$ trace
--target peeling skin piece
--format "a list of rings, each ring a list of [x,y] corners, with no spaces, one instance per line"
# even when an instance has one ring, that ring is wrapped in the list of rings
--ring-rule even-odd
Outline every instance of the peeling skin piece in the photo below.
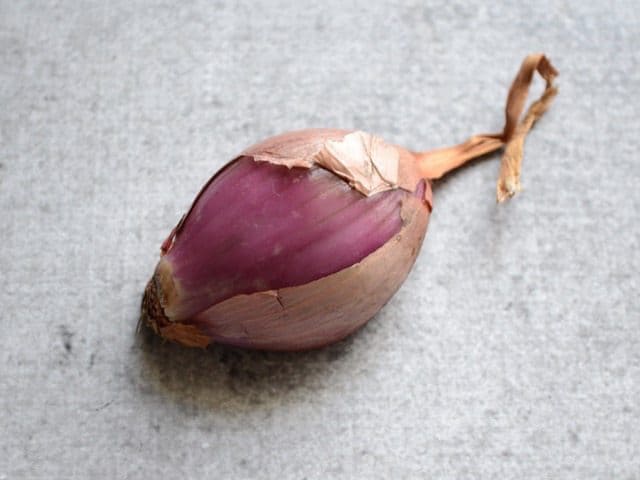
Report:
[[[241,157],[222,171],[198,198],[182,225],[170,248],[161,260],[156,273],[161,284],[164,312],[171,321],[184,321],[232,296],[302,285],[337,272],[358,262],[383,245],[401,229],[400,207],[402,199],[411,194],[399,189],[386,191],[367,197],[354,190],[343,180],[321,168],[291,168]]]
[[[360,131],[356,131],[344,136],[342,140],[336,141],[329,140],[325,142],[324,147],[315,158],[317,163],[338,175],[348,180],[351,186],[362,193],[368,196],[384,191],[394,189],[398,187],[399,163],[400,155],[397,148],[387,144],[380,138]]]
[[[389,144],[379,137],[366,132],[324,129],[313,129],[292,132],[271,138],[257,144],[244,151],[243,155],[251,156],[256,160],[284,166],[308,168],[317,165],[347,180],[352,187],[364,195],[368,196],[385,191],[401,188],[411,193],[417,184],[423,177],[419,170],[419,166],[413,154],[401,147]]]

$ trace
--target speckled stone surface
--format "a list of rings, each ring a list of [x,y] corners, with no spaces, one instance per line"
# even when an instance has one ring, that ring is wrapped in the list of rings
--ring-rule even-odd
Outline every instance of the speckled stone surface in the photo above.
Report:
[[[207,2],[45,2],[0,0],[0,273],[0,479],[147,478],[294,479],[359,478],[640,479],[640,223],[639,162],[640,14],[635,2],[388,2]],[[141,293],[157,259],[160,244],[206,179],[241,149],[271,134],[306,127],[360,128],[414,149],[452,145],[473,134],[501,129],[506,90],[525,54],[544,50],[560,71],[558,100],[527,141],[522,195],[500,207],[493,201],[499,156],[493,154],[435,185],[435,208],[422,252],[406,284],[378,316],[352,338],[324,350],[300,354],[251,353],[214,347],[207,351],[187,350],[135,332]]]

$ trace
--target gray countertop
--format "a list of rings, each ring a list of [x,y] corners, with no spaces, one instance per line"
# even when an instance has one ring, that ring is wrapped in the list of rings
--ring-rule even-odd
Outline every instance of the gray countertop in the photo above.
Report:
[[[639,162],[640,12],[634,2],[375,2],[130,2],[0,2],[0,207],[2,211],[0,317],[0,478],[234,478],[322,479],[327,478],[613,478],[640,479],[640,283]],[[560,71],[558,99],[528,138],[523,169],[524,192],[506,205],[495,205],[494,192],[500,155],[491,155],[438,182],[429,232],[414,270],[399,293],[365,328],[347,340],[323,350],[294,354],[247,352],[215,346],[206,351],[185,349],[135,332],[142,290],[157,260],[159,245],[210,175],[247,145],[273,134],[306,127],[360,128],[412,149],[426,149],[458,143],[472,134],[501,130],[506,91],[524,55],[537,51],[546,52]]]

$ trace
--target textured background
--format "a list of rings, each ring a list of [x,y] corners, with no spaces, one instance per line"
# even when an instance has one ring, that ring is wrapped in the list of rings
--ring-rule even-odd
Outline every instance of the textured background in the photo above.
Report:
[[[476,1],[384,2],[130,2],[0,1],[0,207],[2,214],[0,257],[0,478],[359,478],[590,478],[640,479],[640,288],[639,159],[640,16],[636,2],[509,2],[511,6]],[[505,206],[493,202],[499,155],[493,155],[438,183],[430,230],[418,262],[402,290],[363,331],[336,346],[305,354],[248,353],[216,347],[193,352],[134,332],[142,290],[157,260],[159,245],[205,180],[230,157],[258,139],[284,131],[311,126],[358,127],[413,149],[455,144],[473,133],[500,130],[505,92],[525,53],[546,51],[560,70],[558,100],[528,139],[523,178],[525,192]]]

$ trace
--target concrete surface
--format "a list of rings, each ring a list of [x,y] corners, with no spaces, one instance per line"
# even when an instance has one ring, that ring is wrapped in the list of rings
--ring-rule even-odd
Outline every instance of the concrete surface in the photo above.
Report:
[[[639,162],[640,13],[635,2],[344,2],[132,2],[0,1],[0,207],[2,214],[0,258],[0,479],[106,478],[111,479],[183,478],[282,479],[359,478],[640,479],[640,285]],[[437,184],[431,228],[416,266],[402,290],[362,332],[333,347],[305,354],[248,353],[216,347],[195,352],[134,334],[142,289],[157,260],[159,245],[209,175],[244,147],[274,133],[311,126],[358,127],[414,149],[454,144],[474,133],[500,130],[506,90],[525,53],[547,52],[560,71],[560,97],[528,139],[523,179],[525,192],[506,206],[493,203],[499,156],[491,156]]]

